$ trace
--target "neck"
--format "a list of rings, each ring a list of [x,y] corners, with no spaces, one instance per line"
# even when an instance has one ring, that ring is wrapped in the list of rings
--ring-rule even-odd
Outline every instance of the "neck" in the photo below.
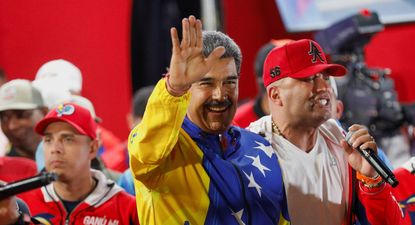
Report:
[[[283,120],[279,120],[272,117],[273,129],[273,133],[281,136],[289,141],[297,147],[302,150],[306,152],[310,152],[316,143],[317,135],[318,128],[312,127],[307,127],[302,124],[291,124]]]
[[[59,197],[64,200],[69,201],[80,201],[85,199],[92,191],[95,187],[96,186],[96,182],[95,180],[89,172],[88,175],[89,176],[79,177],[75,180],[65,181],[58,181],[54,183],[54,188]]]

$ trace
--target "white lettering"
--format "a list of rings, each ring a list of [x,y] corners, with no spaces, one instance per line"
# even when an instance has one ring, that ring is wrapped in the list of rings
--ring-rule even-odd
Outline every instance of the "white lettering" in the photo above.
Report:
[[[106,216],[102,217],[88,216],[86,216],[83,221],[83,224],[86,225],[112,225],[118,225],[119,221],[117,220],[107,220]]]

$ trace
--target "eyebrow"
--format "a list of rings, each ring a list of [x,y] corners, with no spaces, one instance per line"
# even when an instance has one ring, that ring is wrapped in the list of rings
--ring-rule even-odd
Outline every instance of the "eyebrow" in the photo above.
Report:
[[[235,80],[239,78],[237,75],[233,75],[226,77],[225,81],[226,80]],[[202,78],[199,82],[208,81],[214,81],[215,79],[211,77],[204,77],[206,78]]]
[[[64,133],[59,135],[64,138],[67,137],[75,137],[76,135],[77,134],[69,133]],[[53,134],[51,133],[44,133],[45,138],[47,136],[53,136]]]

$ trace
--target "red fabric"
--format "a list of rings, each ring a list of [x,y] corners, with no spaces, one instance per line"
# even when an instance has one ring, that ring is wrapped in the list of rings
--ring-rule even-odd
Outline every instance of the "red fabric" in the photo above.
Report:
[[[253,85],[255,82],[255,76],[253,72],[253,63],[257,52],[260,47],[272,39],[280,39],[285,38],[297,40],[304,38],[312,38],[312,32],[292,33],[287,33],[280,17],[275,0],[245,0],[242,5],[239,0],[224,0],[224,19],[225,31],[232,37],[241,48],[243,55],[243,65],[241,69],[240,92],[240,99],[253,98],[257,92],[257,88]],[[413,85],[412,77],[415,72],[415,67],[413,66],[413,49],[415,49],[415,23],[406,23],[397,25],[387,25],[385,30],[375,35],[366,48],[367,58],[367,62],[369,66],[385,67],[392,69],[392,78],[394,79],[398,95],[400,101],[405,102],[415,101],[415,89]]]
[[[391,185],[385,184],[377,188],[373,188],[371,189],[365,188],[363,184],[359,183],[358,188],[358,197],[361,202],[365,207],[365,211],[368,219],[371,225],[385,225],[383,224],[392,225],[403,224],[403,214],[391,192]]]
[[[267,86],[272,83],[286,77],[299,78],[305,78],[326,70],[330,71],[330,75],[335,76],[342,76],[346,74],[346,70],[343,66],[336,64],[328,64],[324,53],[321,47],[314,41],[307,39],[300,40],[288,43],[281,47],[274,48],[268,55],[264,62],[263,77],[264,85]]]
[[[88,203],[83,202],[75,208],[69,216],[70,224],[111,224],[110,221],[114,224],[123,225],[127,225],[131,224],[130,221],[135,222],[132,224],[139,224],[137,219],[132,219],[133,217],[138,218],[137,213],[135,199],[125,192],[120,192],[98,207],[91,207]],[[38,189],[32,192],[34,192],[30,200],[24,200],[28,203],[32,217],[33,217],[41,222],[45,221],[40,218],[50,217],[48,220],[49,224],[63,224],[67,216],[66,210],[61,202],[57,202],[53,201],[49,202],[45,202],[41,189]],[[106,219],[108,223],[100,222],[102,223],[93,222],[93,220],[98,220],[102,221]],[[117,224],[116,221],[120,221]]]
[[[123,142],[109,130],[102,126],[98,125],[98,128],[100,131],[101,138],[102,144],[105,150],[104,153],[108,150],[113,149],[122,144]]]
[[[49,111],[49,113],[40,121],[39,121],[35,127],[35,130],[38,134],[43,135],[46,128],[50,123],[57,122],[65,122],[69,124],[77,130],[80,134],[88,136],[92,139],[96,138],[97,125],[90,112],[85,108],[72,103],[64,103],[66,104],[60,105]]]
[[[27,178],[33,176],[37,174],[37,169],[35,161],[26,158],[20,157],[0,157],[0,180],[7,182],[7,183]]]
[[[255,100],[251,100],[247,102],[238,107],[238,108],[234,117],[233,122],[234,125],[237,126],[244,128],[248,127],[248,125],[252,122],[253,122],[260,118],[258,118],[254,111]]]
[[[27,0],[23,2],[15,1],[0,1],[0,67],[4,68],[9,79],[19,78],[34,79],[36,72],[41,65],[49,60],[62,58],[74,63],[83,73],[83,87],[82,94],[93,102],[96,110],[103,120],[103,125],[114,132],[122,139],[126,139],[128,135],[128,126],[123,119],[128,111],[131,103],[131,93],[130,60],[131,0],[121,1],[87,1],[75,0],[67,1],[45,0]]]
[[[106,167],[108,168],[122,173],[123,172],[127,169],[129,168],[127,142],[123,143],[121,143],[113,148],[111,149],[105,150],[101,157]]]
[[[403,168],[399,168],[394,171],[395,176],[400,182],[397,187],[392,189],[392,192],[396,198],[403,210],[405,218],[403,225],[409,225],[415,223],[415,175],[410,173],[409,171]]]
[[[135,198],[123,190],[117,185],[107,179],[104,174],[97,172],[100,174],[94,177],[99,180],[97,185],[93,192],[88,195],[85,199],[74,208],[72,212],[68,215],[60,199],[54,190],[53,183],[27,193],[22,199],[26,202],[30,210],[32,217],[46,224],[66,224],[65,221],[69,218],[68,224],[116,224],[120,225],[139,224]]]
[[[19,180],[25,179],[29,177],[34,176],[37,174],[37,167],[35,161],[32,160],[27,158],[19,157],[8,157],[4,156],[6,157],[0,157],[0,180],[8,183],[13,182]],[[17,195],[17,197],[21,198],[24,194],[25,193]]]
[[[349,190],[354,190],[349,192],[348,200],[351,203],[354,195],[357,195],[357,200],[361,203],[354,203],[354,205],[349,205],[347,212],[347,224],[355,224],[355,221],[358,214],[365,217],[371,225],[393,225],[402,224],[404,219],[402,212],[399,207],[399,206],[391,192],[391,188],[389,185],[385,184],[377,188],[372,188],[370,189],[363,186],[360,182],[356,180],[355,175],[351,166],[348,166],[350,176],[349,177]],[[364,208],[352,208],[357,206],[357,204],[361,204]],[[361,221],[360,221],[360,224],[368,224]],[[351,212],[356,212],[357,214],[352,215]],[[356,186],[354,187],[352,186],[355,181]]]

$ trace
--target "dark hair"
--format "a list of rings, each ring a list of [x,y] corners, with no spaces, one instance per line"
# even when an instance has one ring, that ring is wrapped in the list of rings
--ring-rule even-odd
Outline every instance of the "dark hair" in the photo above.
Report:
[[[211,52],[216,48],[220,46],[222,46],[225,48],[225,52],[221,58],[228,58],[232,57],[233,58],[235,62],[238,75],[239,75],[241,66],[242,58],[242,56],[241,51],[239,47],[230,37],[223,33],[218,31],[203,31],[203,53],[205,57],[208,57]]]
[[[3,69],[1,67],[0,70],[0,79],[5,79],[6,77],[6,75]]]
[[[132,107],[132,113],[134,117],[143,117],[146,106],[149,98],[154,88],[154,86],[145,86],[136,91],[133,98]]]
[[[254,67],[255,73],[257,77],[262,79],[263,69],[263,65],[266,58],[266,57],[271,50],[277,46],[271,42],[269,42],[261,47],[260,49],[257,53],[254,63]]]

